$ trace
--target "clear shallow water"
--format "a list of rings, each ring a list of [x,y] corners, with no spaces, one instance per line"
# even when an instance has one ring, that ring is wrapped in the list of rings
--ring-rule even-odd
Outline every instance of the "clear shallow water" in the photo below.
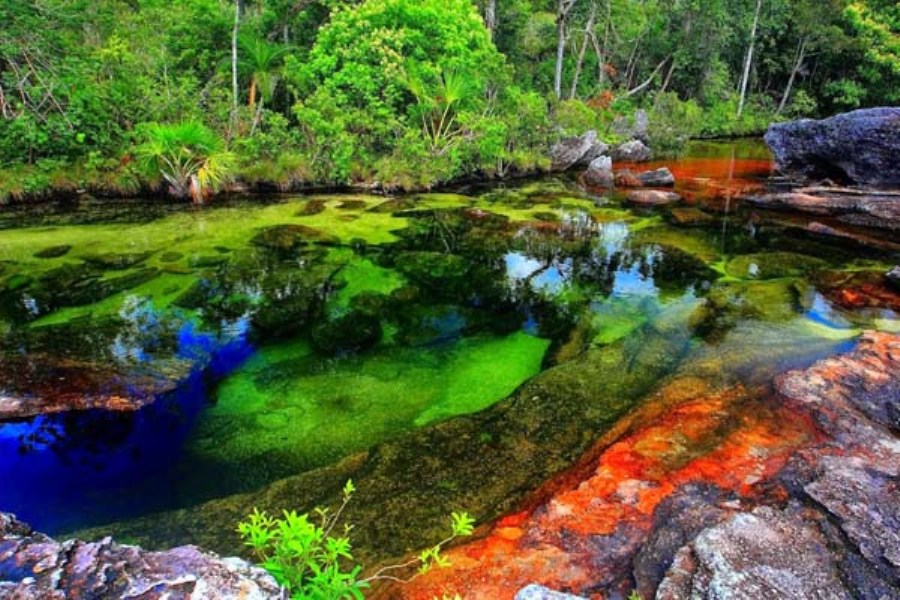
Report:
[[[157,512],[260,489],[280,479],[327,466],[355,452],[494,405],[543,371],[569,366],[587,355],[601,357],[578,367],[580,377],[649,390],[667,373],[647,335],[684,336],[693,368],[704,378],[764,379],[780,369],[840,350],[864,327],[897,328],[895,309],[875,303],[849,308],[834,300],[840,273],[879,277],[898,257],[811,237],[775,216],[741,210],[733,196],[762,184],[770,169],[764,147],[733,145],[698,145],[688,160],[669,161],[696,222],[675,226],[669,209],[644,211],[628,208],[620,194],[594,195],[563,179],[390,199],[357,195],[300,197],[224,203],[198,210],[125,204],[3,216],[0,234],[0,389],[16,395],[105,394],[159,398],[138,412],[83,411],[0,422],[0,507],[49,532],[62,532],[138,518]],[[606,368],[612,359],[624,353],[628,371]],[[766,343],[779,350],[746,356]],[[582,436],[597,435],[586,420]],[[551,402],[539,411],[561,410]],[[429,460],[442,461],[439,448]]]

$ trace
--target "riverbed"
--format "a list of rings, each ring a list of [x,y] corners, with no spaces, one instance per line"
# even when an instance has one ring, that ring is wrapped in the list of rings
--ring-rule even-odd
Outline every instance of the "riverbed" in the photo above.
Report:
[[[896,251],[810,233],[796,217],[744,207],[740,196],[766,187],[773,169],[764,144],[744,142],[694,144],[683,159],[667,161],[683,201],[671,207],[647,209],[630,205],[623,191],[588,190],[564,176],[395,197],[355,194],[234,198],[199,208],[164,203],[107,200],[0,213],[0,395],[19,402],[0,421],[0,511],[11,512],[50,534],[113,535],[152,547],[195,542],[223,552],[239,551],[233,526],[252,507],[305,510],[333,500],[348,477],[360,490],[347,516],[356,524],[361,556],[376,559],[402,555],[437,540],[449,510],[468,510],[483,524],[516,509],[547,481],[576,463],[583,453],[676,374],[691,376],[714,388],[726,382],[765,387],[776,374],[848,350],[863,330],[900,331],[896,293],[887,288],[883,276],[900,258]]]

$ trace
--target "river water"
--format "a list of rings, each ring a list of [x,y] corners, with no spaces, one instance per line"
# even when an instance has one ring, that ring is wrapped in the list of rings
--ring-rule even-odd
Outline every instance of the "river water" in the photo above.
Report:
[[[898,255],[808,234],[793,217],[743,208],[737,197],[764,187],[773,167],[764,145],[754,142],[694,144],[685,158],[667,161],[684,201],[673,208],[643,209],[630,206],[621,192],[590,193],[568,178],[551,178],[409,196],[325,195],[232,199],[198,209],[166,203],[111,201],[5,211],[0,219],[0,394],[43,405],[48,413],[8,415],[0,424],[0,508],[52,534],[109,532],[153,546],[198,541],[227,551],[234,547],[233,524],[250,505],[309,510],[345,474],[360,479],[373,515],[386,514],[393,524],[383,532],[367,521],[360,536],[370,555],[400,554],[430,534],[428,519],[454,505],[469,509],[481,519],[495,518],[565,466],[687,359],[705,366],[697,376],[752,384],[850,347],[863,329],[900,330],[890,292],[874,293]],[[223,531],[220,536],[177,526],[184,521]],[[146,406],[137,410],[118,410],[136,399]]]

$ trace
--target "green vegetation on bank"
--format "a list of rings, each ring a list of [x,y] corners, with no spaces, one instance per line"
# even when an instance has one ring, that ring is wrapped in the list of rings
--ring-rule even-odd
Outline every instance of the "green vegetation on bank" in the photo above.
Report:
[[[623,134],[614,121],[630,118],[639,107],[649,111],[651,146],[659,153],[675,152],[686,137],[756,134],[774,119],[825,114],[866,106],[900,102],[900,7],[888,0],[712,0],[226,0],[190,0],[174,3],[157,0],[8,0],[0,10],[0,201],[36,197],[49,190],[121,195],[152,191],[199,199],[225,187],[291,188],[306,185],[360,184],[417,189],[463,176],[500,177],[547,167],[546,148],[557,137],[596,128],[610,141]]]
[[[351,525],[342,522],[342,516],[356,489],[349,479],[342,489],[342,504],[333,512],[326,508],[316,508],[314,517],[285,510],[282,518],[274,518],[255,508],[245,521],[238,524],[237,530],[245,544],[253,551],[262,566],[272,574],[294,600],[363,600],[362,591],[377,581],[408,581],[437,567],[449,566],[449,560],[442,555],[443,548],[455,539],[473,535],[475,520],[464,512],[453,512],[451,516],[451,532],[444,540],[424,550],[407,563],[386,566],[365,578],[361,577],[362,566],[347,567],[354,561],[350,539]]]

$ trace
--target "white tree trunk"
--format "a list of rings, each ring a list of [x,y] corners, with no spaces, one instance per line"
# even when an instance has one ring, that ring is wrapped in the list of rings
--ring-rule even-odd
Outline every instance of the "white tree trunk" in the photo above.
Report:
[[[241,0],[235,0],[234,7],[235,7],[232,37],[232,54],[231,59],[232,65],[232,92],[233,96],[231,120],[231,129],[233,134],[237,124],[239,105],[238,72],[238,37],[240,17],[240,8]]]
[[[796,59],[784,93],[777,110],[775,114],[780,114],[786,106],[790,96],[798,73],[805,59],[806,43],[806,38],[803,38],[800,43]]]
[[[493,40],[495,32],[498,25],[497,14],[497,0],[488,0],[485,7],[485,25],[489,32]]]
[[[589,17],[585,29],[584,39],[580,48],[570,92],[569,98],[572,99],[576,98],[577,89],[588,45],[593,37],[597,7],[596,1],[592,1]]]
[[[557,29],[558,41],[554,83],[554,89],[557,99],[562,99],[562,75],[565,52],[566,32],[566,27],[568,16],[577,0],[558,0],[557,23]]]
[[[757,0],[755,14],[751,32],[750,41],[745,58],[742,78],[741,80],[739,106],[738,108],[737,117],[740,118],[743,111],[746,99],[746,95],[752,63],[756,36],[762,5],[762,0]]]

